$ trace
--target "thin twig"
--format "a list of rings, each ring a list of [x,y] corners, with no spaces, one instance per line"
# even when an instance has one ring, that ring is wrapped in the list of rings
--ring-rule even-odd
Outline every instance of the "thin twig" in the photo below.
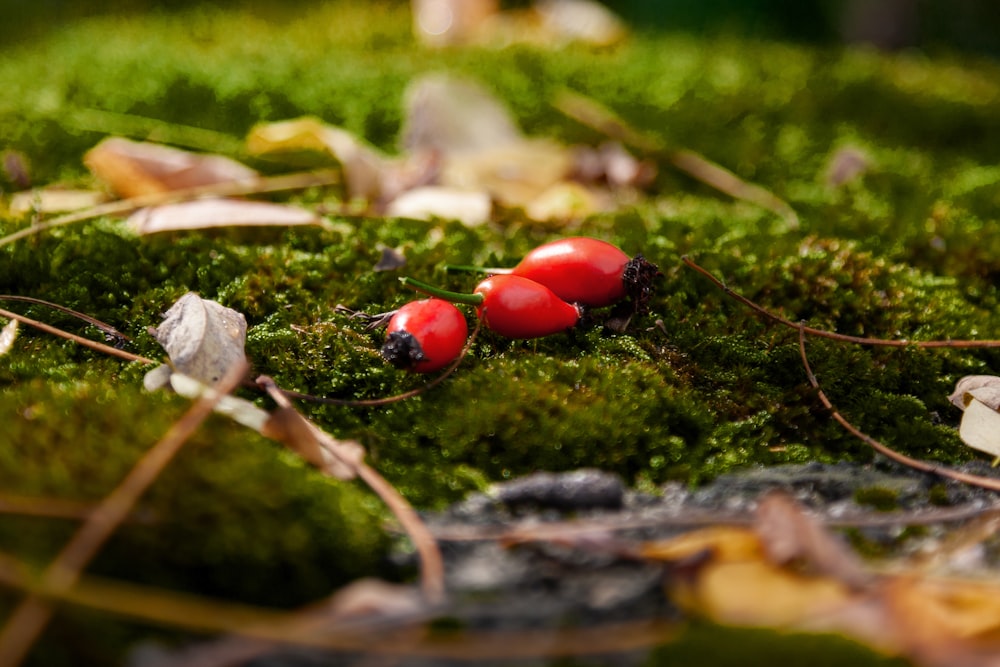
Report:
[[[108,203],[58,217],[48,221],[32,225],[0,239],[0,247],[43,231],[104,216],[125,215],[146,207],[191,200],[212,196],[216,197],[246,195],[299,189],[340,182],[339,172],[331,170],[322,170],[296,173],[272,177],[255,177],[202,186],[140,196]]]
[[[750,308],[767,319],[812,336],[863,345],[893,347],[942,348],[993,348],[1000,347],[1000,340],[985,340],[981,341],[955,340],[912,341],[904,339],[883,339],[855,336],[826,331],[797,323],[769,311],[756,303],[734,291],[718,278],[685,255],[681,259],[684,264],[706,277],[730,297]]]
[[[90,324],[103,332],[107,338],[123,342],[130,341],[130,338],[110,325],[88,315],[61,305],[33,297],[13,295],[0,295],[0,300],[7,301],[13,301],[37,304],[63,312]]]
[[[158,363],[151,359],[91,340],[62,330],[52,326],[0,308],[0,316],[18,321],[24,324],[95,350],[130,361],[136,361],[148,364]]]
[[[420,557],[421,565],[421,587],[427,601],[432,604],[440,604],[444,598],[444,572],[443,559],[435,539],[415,510],[399,492],[375,470],[362,461],[344,460],[339,452],[326,438],[316,437],[316,442],[328,452],[348,467],[378,495],[398,520],[402,528],[409,536]],[[257,380],[257,384],[265,389],[278,406],[285,409],[294,410],[285,392],[269,377],[263,376]],[[320,430],[307,420],[307,424],[313,429]]]
[[[43,573],[42,584],[45,590],[54,593],[64,593],[75,585],[84,569],[116,529],[130,514],[136,503],[184,444],[213,410],[216,403],[238,385],[248,371],[248,365],[244,362],[233,366],[211,392],[204,394],[137,463],[125,478],[97,507]],[[50,603],[38,595],[28,595],[13,612],[0,633],[0,664],[4,667],[16,667],[24,658],[49,621],[53,610]]]
[[[1000,479],[987,477],[966,473],[934,463],[912,458],[892,449],[858,429],[839,413],[823,391],[809,364],[805,344],[806,327],[799,327],[799,345],[801,359],[809,381],[816,392],[819,399],[826,409],[830,411],[832,418],[851,434],[891,460],[916,470],[991,490],[1000,491]]]

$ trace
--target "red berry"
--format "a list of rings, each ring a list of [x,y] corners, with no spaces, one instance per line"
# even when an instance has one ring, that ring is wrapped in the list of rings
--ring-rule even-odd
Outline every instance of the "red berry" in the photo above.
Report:
[[[569,302],[596,307],[608,306],[621,300],[626,296],[626,287],[622,277],[630,258],[624,252],[612,244],[596,239],[584,237],[570,237],[542,245],[529,252],[513,270],[510,274],[527,278],[546,286],[562,299]]]
[[[435,371],[445,367],[460,355],[465,344],[468,332],[465,316],[451,303],[441,299],[431,298],[407,303],[394,314],[387,325],[387,339],[381,350],[382,356],[394,366],[416,372],[426,373]]]
[[[482,295],[482,301],[477,307],[478,314],[486,326],[497,333],[512,338],[536,338],[558,333],[576,325],[581,314],[577,307],[559,298],[553,291],[541,284],[520,276],[510,275],[495,275],[481,282],[474,290],[474,294]]]

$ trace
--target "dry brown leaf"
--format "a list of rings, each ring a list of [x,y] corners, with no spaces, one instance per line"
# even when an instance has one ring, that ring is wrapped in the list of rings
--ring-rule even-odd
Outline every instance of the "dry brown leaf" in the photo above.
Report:
[[[246,361],[245,351],[246,321],[242,314],[213,301],[203,299],[192,291],[181,297],[164,315],[164,320],[158,328],[150,328],[150,332],[166,351],[174,369],[204,383],[213,384],[223,377],[228,369]],[[155,381],[170,379],[161,371],[155,370],[147,374],[144,384],[150,390],[163,386]]]
[[[85,155],[84,162],[94,175],[109,185],[120,197],[127,198],[169,192],[176,190],[254,178],[258,173],[238,162],[222,156],[198,154],[158,144],[135,142],[119,137],[112,137],[102,141]]]
[[[972,398],[964,411],[959,428],[959,436],[965,444],[973,448],[990,454],[996,457],[1000,457],[1000,413],[976,398]]]
[[[74,211],[92,207],[107,201],[107,195],[100,191],[53,188],[44,188],[15,193],[11,200],[9,207],[10,214],[18,217],[33,213],[47,214]]]
[[[377,200],[381,195],[389,161],[373,147],[344,129],[326,124],[314,117],[304,117],[297,119],[260,125],[253,128],[247,138],[247,148],[252,155],[267,156],[312,152],[328,155],[341,165],[349,197],[372,201]]]
[[[840,539],[819,522],[806,514],[802,508],[784,493],[772,493],[762,497],[756,512],[755,530],[760,538],[766,556],[775,565],[799,564],[807,568],[810,573],[829,576],[850,588],[860,590],[870,586],[872,578],[856,554]]]
[[[11,319],[0,331],[0,356],[6,355],[11,350],[16,339],[18,328],[18,320]]]
[[[354,479],[358,473],[358,467],[362,464],[365,452],[363,447],[357,442],[338,440],[318,428],[306,419],[291,406],[279,406],[270,416],[260,432],[265,436],[281,442],[296,452],[311,464],[330,476],[343,480]]]
[[[142,235],[171,231],[243,226],[273,226],[318,225],[323,224],[322,218],[311,211],[293,206],[265,202],[225,199],[206,199],[159,206],[139,210],[129,217],[126,224],[135,233]]]
[[[702,553],[708,553],[714,558],[726,560],[751,560],[763,558],[763,552],[759,538],[755,532],[743,528],[725,527],[711,527],[689,532],[667,540],[648,542],[642,545],[639,552],[642,557],[655,560],[676,561],[687,559]]]

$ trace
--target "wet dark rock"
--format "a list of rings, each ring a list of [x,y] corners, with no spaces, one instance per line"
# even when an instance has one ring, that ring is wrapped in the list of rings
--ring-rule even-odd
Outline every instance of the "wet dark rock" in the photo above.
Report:
[[[536,506],[542,508],[551,508],[568,511],[597,508],[616,509],[622,506],[625,490],[625,486],[620,477],[614,474],[594,469],[582,469],[575,471],[555,474],[544,472],[535,473],[512,481],[499,484],[494,487],[492,494],[498,501],[510,507]]]
[[[967,519],[984,509],[998,506],[997,494],[908,469],[883,459],[870,465],[817,463],[750,469],[723,476],[696,490],[679,483],[665,484],[656,495],[627,490],[618,477],[595,470],[535,474],[498,485],[488,494],[477,493],[443,511],[423,515],[438,537],[445,562],[445,580],[448,602],[439,617],[456,630],[509,632],[591,628],[596,632],[615,623],[679,620],[682,614],[664,595],[665,565],[632,558],[628,547],[644,540],[666,539],[702,525],[750,524],[760,496],[776,489],[790,494],[816,516],[834,526],[851,526],[857,538],[883,555],[911,553],[921,546],[907,540],[939,540],[962,521],[947,518],[941,512],[960,510]],[[380,665],[378,656],[322,653],[305,649],[287,649],[263,655],[247,664],[257,667],[310,667],[314,665]],[[573,658],[573,665],[648,665],[651,649]],[[995,568],[1000,558],[1000,538],[985,542],[973,564]],[[483,656],[476,664],[534,666],[565,664],[557,658],[508,661]],[[391,664],[417,667],[460,664],[442,659],[393,656]],[[966,464],[965,471],[983,475],[998,474],[984,462]],[[915,537],[905,529],[909,521],[919,522],[925,516],[932,523]],[[871,506],[871,498],[891,500],[891,512]],[[568,536],[558,531],[569,523],[587,527]],[[416,569],[415,555],[407,554],[409,568]]]

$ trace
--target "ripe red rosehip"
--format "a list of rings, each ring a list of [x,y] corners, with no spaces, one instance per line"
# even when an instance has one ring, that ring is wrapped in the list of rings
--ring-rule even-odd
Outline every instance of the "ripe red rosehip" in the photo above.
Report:
[[[646,312],[652,293],[654,279],[662,275],[657,266],[647,260],[640,254],[630,259],[622,250],[607,242],[587,237],[570,237],[541,245],[528,253],[516,267],[506,269],[451,265],[453,270],[479,270],[499,275],[515,275],[527,278],[546,286],[564,301],[591,307],[603,307],[617,303],[629,297],[632,313]]]
[[[595,307],[607,306],[622,300],[627,294],[623,275],[630,258],[622,250],[607,242],[587,237],[570,237],[541,245],[531,251],[512,269],[511,274],[527,278],[546,286],[564,301]]]
[[[407,303],[394,314],[387,324],[387,339],[379,352],[390,363],[399,368],[422,373],[434,372],[448,365],[460,355],[465,344],[468,332],[465,316],[451,303],[441,299],[432,298]]]
[[[497,275],[486,279],[477,285],[473,293],[482,296],[482,301],[477,307],[477,313],[487,327],[499,334],[513,338],[535,338],[562,332],[576,325],[580,317],[580,311],[576,306],[561,299],[550,289],[539,283],[520,276],[510,275]]]

